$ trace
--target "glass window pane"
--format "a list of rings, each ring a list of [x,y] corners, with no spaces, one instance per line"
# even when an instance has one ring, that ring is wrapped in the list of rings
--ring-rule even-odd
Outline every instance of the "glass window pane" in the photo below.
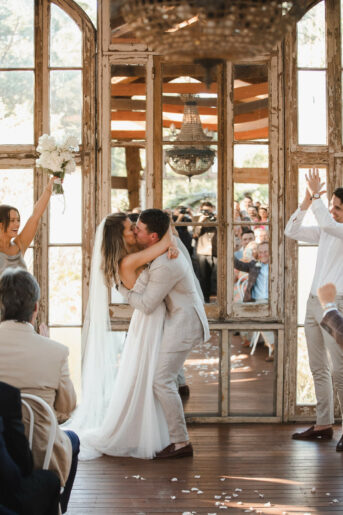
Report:
[[[97,6],[98,0],[81,0],[75,2],[80,5],[80,6],[86,13],[89,17],[93,23],[96,28],[97,22]]]
[[[66,135],[72,135],[78,138],[81,143],[82,104],[82,71],[52,71],[50,75],[50,127],[51,133],[58,139],[64,139]]]
[[[111,130],[112,140],[118,141],[127,140],[145,140],[146,122],[146,71],[145,66],[139,65],[112,65],[111,69]]]
[[[82,48],[81,31],[77,25],[68,14],[52,3],[51,5],[50,50],[50,67],[81,67],[82,59]]]
[[[267,416],[275,415],[275,395],[276,389],[277,335],[276,331],[268,331],[257,329],[254,331],[240,331],[240,335],[235,335],[231,333],[231,358],[230,381],[230,415],[263,415]]]
[[[50,243],[81,243],[82,236],[81,231],[81,171],[78,167],[75,172],[71,174],[66,174],[63,184],[64,195],[52,195],[50,203]]]
[[[31,71],[2,71],[0,74],[0,128],[1,140],[0,144],[33,144],[33,110],[34,88],[34,73]]]
[[[234,147],[234,167],[237,168],[268,168],[269,164],[269,146],[261,144],[236,144]]]
[[[58,324],[65,325],[70,324],[81,325],[81,300],[82,296],[81,287],[82,257],[81,247],[53,247],[49,249],[49,324],[53,325]]]
[[[316,400],[313,381],[312,374],[311,375],[308,359],[308,355],[304,330],[304,328],[298,328],[297,363],[297,396],[296,401],[297,405],[307,405],[316,404]]]
[[[33,273],[33,248],[28,248],[25,253],[25,257],[24,257],[28,272],[29,271],[32,275]]]
[[[81,328],[50,328],[50,338],[56,341],[65,345],[69,348],[69,369],[72,381],[77,394],[78,399],[80,399],[81,389]]]
[[[268,98],[269,94],[268,73],[267,65],[234,65],[234,139],[237,141],[267,140],[269,136],[269,121]]]
[[[162,109],[163,137],[164,141],[172,141],[180,139],[187,141],[195,141],[199,139],[206,139],[214,141],[218,139],[218,120],[217,97],[217,68],[212,70],[212,81],[209,89],[207,85],[204,70],[201,66],[191,65],[177,65],[170,63],[165,63],[162,68],[163,77],[162,92]]]
[[[243,303],[249,303],[254,302],[254,305],[268,303],[269,293],[269,266],[270,256],[269,233],[268,228],[256,228],[254,231],[254,226],[245,226],[243,230],[240,225],[235,227],[236,240],[240,240],[240,247],[234,249],[235,264],[234,273],[234,302]],[[253,284],[252,288],[248,287],[249,277],[250,275],[250,284]]]
[[[128,190],[126,189],[111,189],[111,211],[114,212],[120,212],[127,211],[129,208]]]
[[[0,169],[0,204],[5,204],[10,205],[18,209],[19,213],[20,213],[21,223],[20,229],[22,229],[33,210],[33,173],[32,169]]]
[[[178,384],[187,384],[190,388],[190,396],[183,401],[185,413],[199,413],[218,414],[219,392],[219,377],[218,372],[220,369],[220,335],[219,331],[211,331],[211,337],[208,342],[195,345],[192,349],[187,358],[184,365],[184,378],[179,373],[178,380]]]
[[[9,68],[34,67],[34,0],[12,0],[10,1],[2,1],[0,4],[0,68]],[[0,91],[3,91],[1,87]]]
[[[320,144],[325,145],[327,142],[327,125],[326,86],[326,71],[298,71],[298,132],[299,144]]]
[[[325,24],[325,5],[324,1],[320,1],[316,6],[309,10],[297,25],[298,61],[298,67],[303,67],[324,68],[326,65],[326,53]]]

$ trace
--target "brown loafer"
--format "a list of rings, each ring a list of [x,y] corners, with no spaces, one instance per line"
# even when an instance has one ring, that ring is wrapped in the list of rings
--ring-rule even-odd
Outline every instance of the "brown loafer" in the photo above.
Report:
[[[178,449],[175,449],[175,443],[171,444],[161,451],[157,453],[154,459],[178,458],[193,456],[193,448],[191,443],[190,443],[183,447]]]
[[[329,428],[321,430],[314,430],[314,426],[311,426],[310,428],[303,432],[297,433],[292,434],[292,439],[299,440],[312,440],[319,439],[328,440],[332,439],[333,435],[333,429]]]
[[[190,390],[188,385],[180,385],[178,389],[178,392],[181,397],[188,398],[190,395]]]

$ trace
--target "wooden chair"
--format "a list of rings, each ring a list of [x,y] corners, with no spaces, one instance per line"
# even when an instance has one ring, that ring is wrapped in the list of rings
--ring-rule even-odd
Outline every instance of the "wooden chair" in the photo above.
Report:
[[[33,394],[21,393],[21,399],[23,406],[25,406],[28,411],[29,415],[29,441],[30,449],[32,450],[33,435],[34,429],[34,412],[27,399],[37,403],[48,413],[50,421],[50,428],[47,446],[44,460],[42,469],[48,469],[51,457],[57,429],[57,420],[55,415],[53,411],[47,402],[38,396]]]

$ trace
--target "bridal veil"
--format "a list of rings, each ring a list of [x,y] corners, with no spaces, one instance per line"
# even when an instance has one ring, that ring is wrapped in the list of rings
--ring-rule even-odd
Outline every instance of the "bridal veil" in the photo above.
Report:
[[[102,254],[101,249],[106,216],[97,227],[92,257],[88,303],[82,333],[82,401],[72,416],[71,420],[67,422],[67,426],[82,434],[85,431],[99,427],[102,423],[113,391],[113,387],[126,334],[122,332],[111,331],[108,303],[108,288],[105,283],[102,268]]]

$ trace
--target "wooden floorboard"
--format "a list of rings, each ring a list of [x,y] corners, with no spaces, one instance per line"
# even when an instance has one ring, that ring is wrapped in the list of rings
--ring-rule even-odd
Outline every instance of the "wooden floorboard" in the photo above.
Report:
[[[335,452],[336,441],[341,437],[340,428],[336,427],[333,441],[305,442],[292,440],[291,435],[301,425],[271,424],[201,424],[188,427],[195,451],[194,457],[175,460],[142,460],[127,458],[102,457],[92,462],[80,462],[68,510],[68,515],[99,514],[185,514],[255,513],[272,514],[318,514],[343,513],[343,453]]]

